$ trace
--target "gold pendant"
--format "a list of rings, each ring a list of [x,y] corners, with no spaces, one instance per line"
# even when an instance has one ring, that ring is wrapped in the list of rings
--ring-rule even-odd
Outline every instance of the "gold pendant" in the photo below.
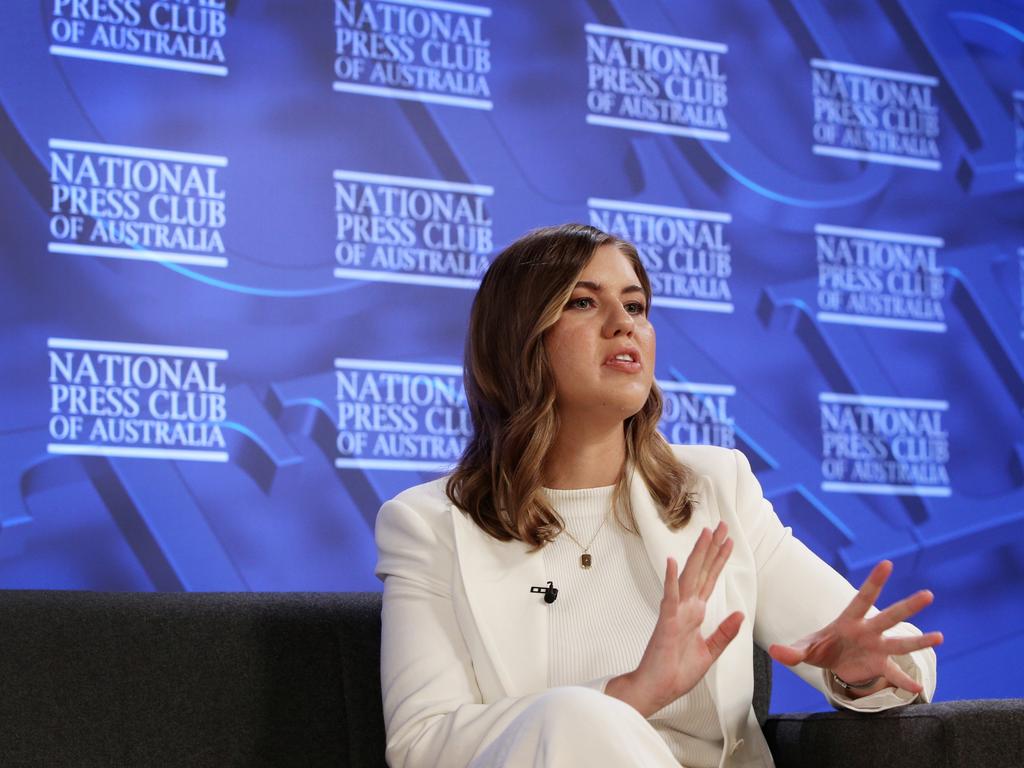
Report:
[[[582,568],[587,569],[591,568],[592,562],[592,556],[588,553],[583,553],[580,558],[580,563]]]

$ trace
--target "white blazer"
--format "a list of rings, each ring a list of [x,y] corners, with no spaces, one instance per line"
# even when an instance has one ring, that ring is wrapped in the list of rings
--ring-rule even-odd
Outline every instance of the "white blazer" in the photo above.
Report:
[[[446,498],[444,478],[408,489],[383,505],[376,520],[377,575],[384,580],[381,671],[388,763],[392,768],[463,767],[548,686],[548,616],[543,599],[529,589],[547,582],[543,556],[520,542],[500,542],[485,533]],[[734,609],[745,613],[739,633],[706,675],[725,741],[720,766],[772,766],[771,756],[753,712],[752,644],[791,643],[833,621],[855,594],[854,587],[783,528],[742,453],[709,446],[673,446],[676,456],[697,475],[697,501],[691,521],[674,532],[662,522],[655,502],[637,473],[629,491],[633,512],[652,567],[661,581],[667,556],[683,565],[701,530],[725,520],[734,541],[733,552],[708,603],[703,629],[706,636]],[[800,665],[793,670],[824,693],[834,705],[870,711],[908,703],[911,695],[891,689],[854,702],[833,694],[822,669]],[[936,679],[935,653],[930,649],[895,658],[926,689],[919,699],[930,702]],[[903,623],[886,634],[921,634],[915,627]]]

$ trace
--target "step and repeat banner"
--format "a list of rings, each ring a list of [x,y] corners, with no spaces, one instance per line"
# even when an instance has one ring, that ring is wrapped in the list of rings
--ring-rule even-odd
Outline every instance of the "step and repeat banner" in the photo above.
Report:
[[[635,242],[652,277],[666,437],[738,448],[747,454],[779,515],[822,557],[856,582],[882,557],[897,565],[884,599],[929,586],[938,597],[920,623],[944,631],[939,697],[1007,696],[1024,692],[1024,239],[1024,6],[996,0],[888,0],[878,3],[610,0],[444,2],[435,0],[17,0],[0,9],[3,378],[0,388],[0,587],[123,590],[376,590],[372,529],[382,499],[447,471],[471,434],[460,367],[464,331],[474,290],[495,252],[530,228],[569,221],[588,222]],[[819,696],[779,676],[776,707],[820,707]]]

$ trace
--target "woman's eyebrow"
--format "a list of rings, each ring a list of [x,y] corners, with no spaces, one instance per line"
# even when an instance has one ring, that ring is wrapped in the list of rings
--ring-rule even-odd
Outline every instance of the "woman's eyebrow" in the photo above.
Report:
[[[592,290],[596,292],[600,292],[602,288],[600,283],[589,281],[578,281],[575,287],[578,288],[584,288]],[[638,293],[643,293],[643,288],[637,284],[633,284],[622,289],[621,294]]]

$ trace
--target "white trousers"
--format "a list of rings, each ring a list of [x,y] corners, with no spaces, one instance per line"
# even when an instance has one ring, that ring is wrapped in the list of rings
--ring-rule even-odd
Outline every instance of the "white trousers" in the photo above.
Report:
[[[593,689],[575,686],[556,687],[543,694],[518,716],[470,762],[469,768],[658,768],[681,768],[679,764],[658,732],[630,705]]]

